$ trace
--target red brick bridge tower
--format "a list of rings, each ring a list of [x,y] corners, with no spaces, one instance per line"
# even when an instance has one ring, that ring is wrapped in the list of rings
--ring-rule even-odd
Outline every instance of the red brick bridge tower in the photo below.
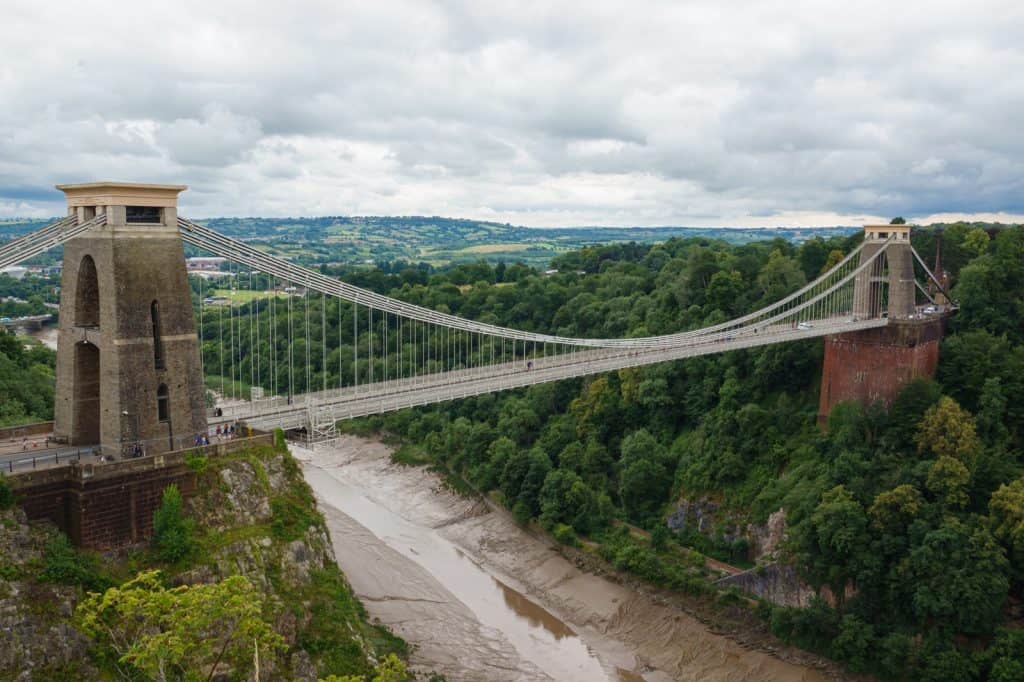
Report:
[[[864,317],[887,316],[888,324],[882,327],[834,335],[826,337],[818,416],[820,425],[825,427],[832,409],[838,402],[853,401],[866,405],[879,401],[889,405],[907,382],[915,378],[933,376],[938,364],[939,350],[948,311],[946,306],[927,306],[920,309],[915,305],[917,284],[915,278],[909,225],[866,225],[865,230],[865,246],[861,253],[861,263],[866,262],[888,242],[884,256],[856,277],[854,294],[854,315]]]

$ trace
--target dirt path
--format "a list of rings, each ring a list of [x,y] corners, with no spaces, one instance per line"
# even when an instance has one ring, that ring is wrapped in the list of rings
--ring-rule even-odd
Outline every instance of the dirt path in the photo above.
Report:
[[[388,446],[371,440],[347,436],[331,448],[293,449],[324,510],[340,564],[371,615],[383,621],[416,647],[412,659],[416,668],[441,672],[451,680],[614,680],[658,682],[669,680],[825,680],[818,671],[782,661],[766,653],[747,649],[725,637],[710,632],[703,624],[679,610],[653,603],[647,596],[592,574],[583,573],[548,544],[522,531],[506,514],[491,511],[481,501],[459,497],[444,489],[438,477],[422,468],[401,467],[390,463]]]

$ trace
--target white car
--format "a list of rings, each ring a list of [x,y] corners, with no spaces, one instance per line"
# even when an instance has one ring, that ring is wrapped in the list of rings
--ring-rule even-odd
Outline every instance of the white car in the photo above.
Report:
[[[934,314],[937,312],[937,308],[934,306],[928,306],[923,309],[923,314],[929,315]]]
[[[813,328],[813,324],[806,322],[801,322],[797,325],[798,330],[809,330]]]

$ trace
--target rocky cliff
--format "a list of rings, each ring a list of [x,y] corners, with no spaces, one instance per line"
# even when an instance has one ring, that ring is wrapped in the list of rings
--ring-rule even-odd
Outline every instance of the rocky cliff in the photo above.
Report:
[[[66,548],[62,557],[58,530],[45,523],[28,523],[18,508],[0,512],[0,640],[0,680],[90,679],[107,675],[90,657],[91,642],[74,627],[73,610],[88,590],[120,582],[147,568],[160,568],[171,585],[213,582],[235,574],[245,575],[267,598],[267,616],[289,647],[270,674],[273,679],[313,680],[328,674],[358,674],[369,672],[381,654],[404,651],[404,643],[370,622],[335,564],[333,550],[321,516],[295,462],[287,452],[263,446],[217,458],[191,460],[197,475],[196,493],[186,502],[186,514],[196,522],[196,548],[187,559],[172,566],[160,565],[146,546],[104,555],[85,555]],[[55,563],[63,562],[81,569],[52,570]]]

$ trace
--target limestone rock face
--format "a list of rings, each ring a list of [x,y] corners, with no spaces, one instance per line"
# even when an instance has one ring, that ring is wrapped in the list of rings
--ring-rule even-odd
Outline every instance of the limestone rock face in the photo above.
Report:
[[[272,625],[290,647],[289,654],[278,659],[276,670],[262,669],[265,679],[317,680],[317,660],[296,646],[311,618],[308,600],[317,594],[316,580],[335,566],[334,552],[327,531],[299,470],[289,455],[266,448],[208,459],[205,470],[198,472],[195,493],[185,499],[185,514],[196,522],[197,534],[203,538],[201,554],[189,568],[166,576],[171,585],[213,583],[232,575],[244,575],[266,596]],[[29,522],[19,508],[0,513],[0,679],[95,679],[101,675],[89,661],[90,640],[75,629],[72,619],[76,605],[85,596],[79,588],[38,581],[47,545],[58,533],[49,522]],[[124,551],[101,556],[107,566],[118,566]]]
[[[38,572],[47,543],[54,537],[55,531],[49,527],[31,527],[20,508],[0,513],[0,642],[0,673],[15,673],[15,679],[30,680],[44,675],[48,671],[65,670],[74,665],[84,680],[96,672],[87,661],[88,640],[68,623],[77,600],[76,589],[69,587],[39,583],[33,579]]]
[[[747,534],[750,544],[753,559],[758,560],[765,558],[774,558],[785,536],[787,527],[786,522],[786,510],[781,508],[771,514],[764,525],[751,524],[747,525]]]

